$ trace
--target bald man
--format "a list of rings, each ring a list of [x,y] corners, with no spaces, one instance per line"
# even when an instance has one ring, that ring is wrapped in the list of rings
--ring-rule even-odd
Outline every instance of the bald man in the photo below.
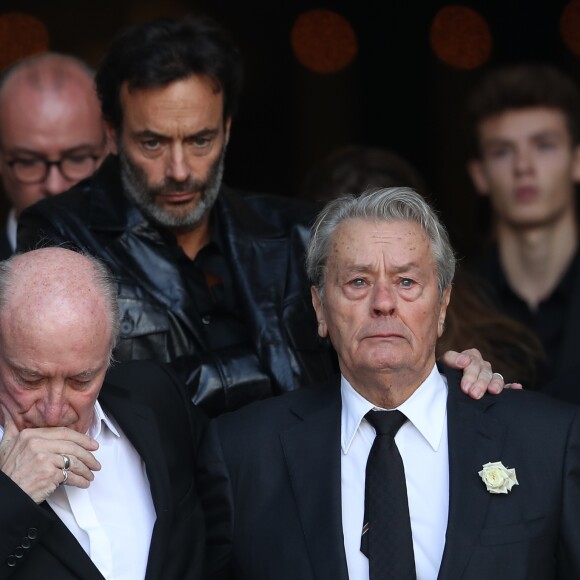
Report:
[[[0,241],[0,258],[8,257],[15,250],[17,219],[23,210],[43,198],[61,193],[93,173],[102,161],[106,153],[105,134],[91,69],[81,61],[70,56],[54,53],[46,53],[20,61],[6,72],[0,81],[0,177],[11,206],[6,229]]]
[[[108,372],[112,351],[118,336],[119,320],[116,290],[105,267],[97,260],[60,248],[47,248],[12,257],[0,266],[0,577],[19,579],[57,578],[61,579],[200,579],[204,530],[193,477],[197,443],[205,422],[186,398],[184,390],[164,369],[151,362],[126,363]]]

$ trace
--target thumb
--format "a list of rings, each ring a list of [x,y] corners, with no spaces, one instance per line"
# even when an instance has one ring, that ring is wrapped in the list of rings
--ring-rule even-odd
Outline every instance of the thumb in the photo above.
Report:
[[[4,435],[2,440],[8,440],[17,435],[19,431],[10,414],[4,405],[0,403],[0,413],[2,417],[4,430]]]

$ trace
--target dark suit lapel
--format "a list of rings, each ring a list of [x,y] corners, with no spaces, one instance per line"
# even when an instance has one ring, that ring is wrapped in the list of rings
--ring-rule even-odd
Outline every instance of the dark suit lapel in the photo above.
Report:
[[[44,534],[42,538],[42,544],[46,550],[50,552],[62,563],[63,567],[70,569],[73,574],[84,580],[104,580],[102,575],[74,536],[46,502],[42,502],[41,507],[51,515],[54,521],[49,533]]]
[[[506,427],[487,417],[485,411],[495,403],[492,395],[478,401],[470,399],[460,391],[457,377],[448,375],[449,387],[447,414],[449,458],[449,513],[445,547],[439,575],[439,580],[456,580],[460,578],[470,558],[475,544],[478,540],[487,512],[490,495],[478,474],[484,464],[490,462],[501,461],[501,452],[505,441]]]
[[[157,518],[154,527],[150,546],[146,578],[159,578],[163,576],[161,567],[166,551],[166,544],[170,534],[168,514],[171,506],[171,488],[159,431],[153,412],[146,407],[128,399],[110,394],[113,389],[109,388],[103,391],[100,398],[106,410],[110,412],[143,460],[145,465]]]
[[[340,391],[337,387],[329,396],[333,402],[321,405],[321,409],[305,413],[301,410],[295,410],[297,416],[303,419],[300,424],[280,435],[295,499],[315,575],[319,579],[348,580],[347,569],[342,528],[341,489],[341,460],[340,435],[341,406]]]

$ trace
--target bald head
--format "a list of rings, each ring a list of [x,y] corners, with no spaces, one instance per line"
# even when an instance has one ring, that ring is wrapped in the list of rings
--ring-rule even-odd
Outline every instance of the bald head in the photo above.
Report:
[[[116,290],[102,264],[96,260],[62,248],[45,248],[16,256],[0,264],[0,409],[1,421],[8,413],[19,430],[31,427],[67,427],[85,434],[93,421],[95,404],[105,377],[118,329],[118,308],[116,302]]]
[[[0,343],[4,331],[12,327],[21,329],[29,328],[31,332],[41,334],[58,329],[64,334],[69,334],[79,328],[95,337],[103,337],[110,354],[117,340],[119,325],[119,319],[116,289],[105,266],[97,259],[63,248],[44,248],[15,256],[0,264]]]
[[[0,83],[0,95],[10,83],[23,82],[29,85],[31,89],[39,91],[50,89],[59,91],[72,79],[77,79],[91,87],[94,83],[94,71],[80,59],[69,55],[51,52],[46,52],[39,55],[32,56],[19,61],[6,71]]]
[[[0,86],[0,173],[6,193],[18,214],[25,208],[46,196],[57,194],[70,188],[79,180],[94,171],[105,155],[105,134],[98,99],[95,91],[92,71],[81,61],[69,56],[52,53],[46,53],[19,62],[3,76]],[[66,157],[79,158],[84,157],[94,157],[94,161],[86,164],[88,174],[63,175],[55,166],[51,166],[46,177],[38,183],[23,183],[10,163],[20,160],[28,164],[32,160],[58,161]]]

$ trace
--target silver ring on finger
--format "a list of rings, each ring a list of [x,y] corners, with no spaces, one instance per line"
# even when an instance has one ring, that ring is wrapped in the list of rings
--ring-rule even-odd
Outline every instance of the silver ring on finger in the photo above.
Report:
[[[497,372],[494,372],[492,376],[497,375],[501,380],[505,382],[505,380],[502,374]]]
[[[70,469],[71,463],[69,456],[65,455],[66,454],[61,454],[64,464],[62,469],[66,471]]]
[[[62,468],[63,480],[60,484],[60,485],[64,485],[67,483],[68,477],[68,471]]]

